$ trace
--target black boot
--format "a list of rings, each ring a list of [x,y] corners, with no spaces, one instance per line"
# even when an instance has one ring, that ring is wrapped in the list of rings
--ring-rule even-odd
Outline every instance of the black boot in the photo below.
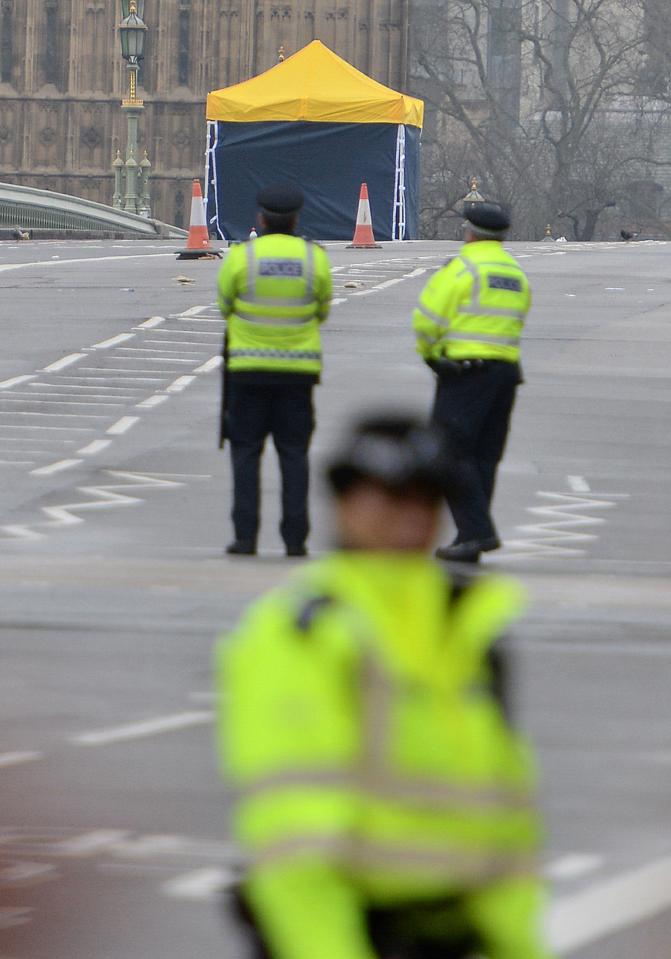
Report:
[[[256,544],[253,542],[240,540],[236,539],[226,547],[226,554],[231,555],[245,555],[250,556],[256,554]]]

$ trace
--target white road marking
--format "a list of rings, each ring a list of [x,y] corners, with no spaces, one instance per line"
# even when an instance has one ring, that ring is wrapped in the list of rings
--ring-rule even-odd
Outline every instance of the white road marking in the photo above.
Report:
[[[96,855],[107,850],[113,845],[124,839],[129,835],[128,831],[107,829],[108,830],[96,830],[56,843],[53,849],[53,855],[76,858],[84,858]]]
[[[348,297],[342,297],[340,298],[335,298],[331,300],[330,306],[337,306],[348,301]]]
[[[111,445],[111,440],[98,439],[93,441],[86,446],[78,450],[78,454],[88,456],[97,454]]]
[[[193,711],[170,715],[81,734],[71,738],[70,742],[75,745],[82,746],[97,746],[151,736],[172,731],[211,723],[214,715],[212,711]]]
[[[60,259],[56,261],[51,260],[43,261],[32,261],[16,264],[8,264],[0,266],[0,272],[25,268],[63,266],[81,264],[97,265],[102,262],[117,261],[145,258],[152,258],[174,256],[174,254],[167,253],[139,254],[69,259]]]
[[[367,290],[359,291],[352,294],[352,296],[363,296],[378,292],[382,290],[397,284],[403,282],[404,277],[397,277],[385,281]]]
[[[22,405],[34,405],[38,406],[45,405],[77,406],[100,407],[124,407],[122,402],[114,403],[104,402],[111,397],[93,397],[85,399],[80,396],[75,400],[67,398],[68,394],[43,394],[19,393],[12,391],[7,398],[0,396],[0,403],[16,403]],[[14,396],[31,397],[30,399],[13,399]],[[30,411],[24,411],[22,415],[30,415]],[[5,413],[11,413],[11,410],[4,410]]]
[[[79,459],[65,459],[60,461],[59,461],[31,470],[31,475],[51,475],[63,471],[79,464],[83,461]]]
[[[203,323],[215,323],[221,325],[225,322],[222,316],[218,317],[214,316],[209,317],[197,316],[187,316],[184,314],[174,314],[174,318],[184,319],[190,322]]]
[[[35,378],[38,374],[23,374],[0,382],[0,389],[8,389],[15,385],[26,382]]]
[[[115,844],[111,851],[115,857],[120,857],[126,859],[148,859],[153,857],[182,855],[192,843],[183,836],[170,834],[149,834],[136,837],[132,837]]]
[[[63,418],[78,419],[78,420],[95,418],[96,419],[105,419],[109,416],[104,414],[66,413],[42,412],[41,411],[5,410],[0,411],[0,417],[16,416],[21,417]]]
[[[91,349],[107,349],[129,340],[135,337],[136,333],[123,333],[92,345]]]
[[[43,754],[38,751],[13,751],[15,752],[0,753],[0,768],[32,762],[39,760],[43,758]]]
[[[162,336],[169,335],[180,335],[191,336],[196,335],[206,337],[221,337],[221,332],[208,330],[180,329],[164,329],[160,331]],[[167,344],[175,341],[154,339],[147,339],[146,342],[151,343],[165,343]]]
[[[543,523],[518,525],[516,529],[525,534],[525,538],[506,539],[501,558],[510,559],[536,558],[540,556],[580,556],[585,551],[578,544],[594,541],[598,534],[581,531],[586,527],[600,525],[606,522],[604,518],[587,515],[592,511],[615,508],[619,499],[628,498],[628,494],[604,493],[589,493],[581,494],[538,491],[535,496],[549,501],[550,505],[527,508],[527,512],[548,518]]]
[[[210,372],[218,368],[222,365],[223,359],[222,355],[215,355],[193,371],[197,374]]]
[[[217,867],[207,867],[185,873],[161,884],[161,892],[168,897],[193,901],[212,901],[216,899],[221,890],[233,884],[239,878],[233,870]]]
[[[566,954],[606,936],[659,915],[671,906],[671,858],[659,860],[613,878],[570,896],[559,898],[551,908],[548,919],[548,934],[553,947],[561,954]]]
[[[106,430],[106,432],[111,435],[121,435],[125,433],[129,430],[139,421],[140,417],[124,416]]]
[[[13,430],[20,430],[24,431],[33,430],[67,432],[93,432],[95,427],[73,427],[75,426],[65,427],[49,426],[45,425],[43,426],[23,424],[15,425],[1,423],[0,429]]]
[[[77,362],[82,358],[83,358],[88,354],[82,353],[75,353],[66,356],[54,362],[43,368],[42,372],[57,372]]]
[[[137,329],[149,329],[154,328],[160,325],[164,322],[166,318],[161,316],[154,316],[139,324]]]
[[[194,375],[186,375],[178,378],[166,388],[166,392],[180,392],[187,388],[196,378]]]
[[[584,853],[575,853],[565,855],[546,865],[543,871],[544,876],[548,879],[556,881],[568,880],[594,872],[603,865],[603,857],[597,855]]]
[[[590,492],[590,488],[589,484],[584,477],[576,475],[569,475],[567,478],[569,485],[573,492],[582,493]]]
[[[205,345],[201,343],[186,343],[182,344],[182,341],[166,341],[172,345],[189,345],[198,346],[202,349],[198,351],[175,350],[162,348],[158,349],[145,347],[139,348],[120,347],[119,352],[136,352],[144,354],[159,354],[164,357],[170,362],[169,354],[178,354],[181,356],[201,356],[205,349]],[[151,358],[147,358],[151,361],[156,361]]]
[[[21,861],[11,863],[11,864],[0,870],[0,886],[5,885],[34,885],[35,881],[40,882],[45,880],[54,878],[57,874],[57,868],[52,864]]]
[[[197,315],[205,311],[210,308],[210,303],[206,305],[201,305],[192,307],[186,310],[179,314],[179,316],[189,317]]]
[[[31,922],[34,911],[34,907],[10,907],[2,906],[0,909],[0,930],[7,929],[27,924]]]
[[[194,361],[191,359],[184,359],[176,357],[170,357],[166,355],[163,355],[159,357],[147,357],[147,356],[135,358],[131,357],[123,357],[126,361],[135,359],[148,362],[167,364],[171,363],[182,364],[188,364]],[[166,351],[155,351],[164,354]],[[178,351],[183,354],[185,351]]]
[[[86,381],[98,383],[104,383],[106,379],[110,379],[116,382],[124,381],[130,383],[158,383],[162,382],[162,378],[135,375],[126,377],[114,375],[109,377],[101,376],[92,377],[84,376],[77,377],[78,381]],[[158,371],[123,370],[113,367],[107,368],[82,368],[82,370],[87,371],[105,373],[118,373],[122,372],[135,373],[156,372]]]
[[[135,405],[139,408],[152,408],[162,404],[170,398],[167,394],[159,394],[148,398]]]
[[[31,388],[45,388],[51,391],[63,390],[90,391],[105,391],[99,392],[92,398],[103,397],[107,394],[123,393],[118,399],[132,399],[128,394],[143,392],[140,388],[135,390],[131,387],[106,386],[100,378],[95,379],[102,384],[100,386],[78,385],[79,378],[77,378],[77,383],[60,384],[46,383],[31,383]],[[77,395],[72,393],[67,393],[59,394],[53,391],[52,395],[56,396],[61,395]],[[63,379],[76,379],[73,377],[60,377]]]
[[[189,474],[146,474],[112,470],[105,470],[106,474],[123,482],[77,487],[77,491],[90,498],[79,501],[42,507],[40,511],[46,518],[32,523],[3,525],[0,529],[6,536],[26,541],[34,541],[44,538],[49,531],[83,523],[84,519],[77,514],[86,511],[98,511],[141,503],[143,499],[134,495],[129,495],[129,491],[167,489],[174,489],[185,485],[180,479],[212,479],[209,475]]]
[[[209,704],[216,702],[218,697],[216,693],[211,691],[194,691],[189,694],[189,699],[194,702],[208,703]]]

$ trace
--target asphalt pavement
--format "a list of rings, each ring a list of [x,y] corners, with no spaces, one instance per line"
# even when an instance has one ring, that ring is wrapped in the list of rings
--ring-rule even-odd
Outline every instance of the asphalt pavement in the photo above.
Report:
[[[258,560],[225,558],[231,480],[227,457],[216,448],[222,324],[215,305],[217,262],[176,262],[172,242],[2,243],[0,251],[4,346],[0,368],[0,959],[240,959],[240,950],[217,908],[219,889],[231,881],[235,853],[227,835],[225,791],[218,780],[212,741],[211,650],[215,634],[230,627],[249,601],[288,575],[296,564],[284,559],[278,532],[279,483],[273,449],[265,456],[263,528]],[[667,959],[671,919],[671,705],[668,698],[671,612],[668,487],[671,453],[669,426],[670,244],[646,242],[627,244],[510,244],[532,280],[534,304],[524,339],[524,378],[498,488],[495,512],[505,546],[484,563],[523,578],[533,602],[511,643],[518,669],[518,715],[539,749],[548,837],[543,866],[551,887],[550,931],[561,954],[581,959]],[[312,553],[328,550],[331,538],[327,501],[317,472],[348,422],[366,409],[428,409],[433,380],[415,355],[409,317],[423,283],[456,249],[456,244],[419,242],[360,252],[329,244],[335,283],[333,312],[324,333],[325,373],[317,398]]]

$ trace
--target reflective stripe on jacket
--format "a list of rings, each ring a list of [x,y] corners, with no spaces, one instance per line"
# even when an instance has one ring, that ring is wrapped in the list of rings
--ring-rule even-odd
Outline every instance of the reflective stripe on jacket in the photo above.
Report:
[[[307,857],[339,865],[376,902],[429,897],[498,879],[533,875],[539,828],[532,797],[533,773],[525,748],[506,723],[488,685],[486,649],[520,608],[517,585],[491,577],[469,588],[450,611],[444,574],[426,558],[342,553],[314,565],[298,584],[258,602],[234,635],[219,646],[219,733],[226,780],[239,790],[234,827],[238,838],[256,860],[255,871],[303,861]],[[307,626],[301,622],[300,609],[319,595],[327,597]]]
[[[479,241],[463,245],[459,255],[427,282],[413,316],[413,324],[417,338],[417,350],[425,360],[437,360],[444,357],[454,360],[479,358],[518,362],[520,355],[520,338],[531,300],[527,277],[515,260],[497,241]]]
[[[254,371],[259,370],[319,374],[321,366],[320,324],[327,318],[331,296],[330,265],[325,251],[316,244],[285,234],[272,234],[232,247],[221,268],[218,281],[219,305],[228,324],[228,366],[231,371]]]

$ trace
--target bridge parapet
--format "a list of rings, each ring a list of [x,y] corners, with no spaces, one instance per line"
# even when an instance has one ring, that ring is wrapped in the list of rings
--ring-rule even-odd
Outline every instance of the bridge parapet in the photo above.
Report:
[[[36,237],[66,236],[70,237],[98,235],[119,238],[181,238],[187,235],[185,231],[173,226],[88,200],[54,192],[0,182],[0,238],[20,238],[17,234],[27,234]]]

